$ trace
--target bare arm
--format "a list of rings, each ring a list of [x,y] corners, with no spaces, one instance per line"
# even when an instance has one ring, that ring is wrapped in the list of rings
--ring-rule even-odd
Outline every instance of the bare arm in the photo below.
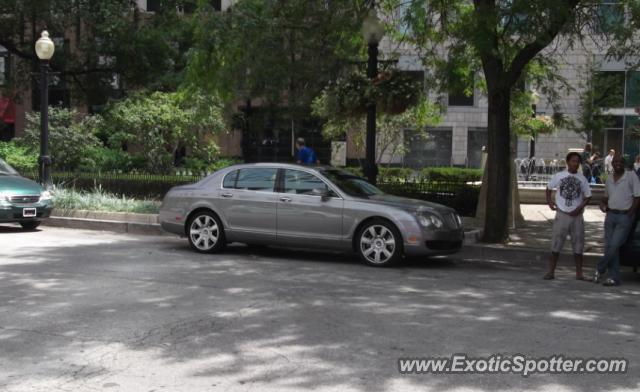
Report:
[[[556,205],[554,201],[552,199],[552,190],[548,188],[546,190],[546,199],[547,203],[551,210],[555,211],[556,209]]]

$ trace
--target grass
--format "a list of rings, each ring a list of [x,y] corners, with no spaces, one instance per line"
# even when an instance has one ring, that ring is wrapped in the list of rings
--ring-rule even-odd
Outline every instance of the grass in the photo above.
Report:
[[[65,210],[84,210],[114,212],[144,213],[149,214],[157,214],[161,203],[159,201],[150,199],[139,199],[129,198],[109,193],[98,187],[89,192],[85,191],[79,191],[57,187],[51,190],[53,196],[55,208]]]

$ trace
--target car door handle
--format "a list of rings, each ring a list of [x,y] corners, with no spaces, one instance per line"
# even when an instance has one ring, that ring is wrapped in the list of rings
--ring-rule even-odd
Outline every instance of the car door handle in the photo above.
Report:
[[[282,197],[279,199],[283,202],[291,202],[291,198],[286,197]]]
[[[221,197],[228,198],[234,197],[233,196],[233,194],[232,193],[224,192],[226,193],[221,193]]]

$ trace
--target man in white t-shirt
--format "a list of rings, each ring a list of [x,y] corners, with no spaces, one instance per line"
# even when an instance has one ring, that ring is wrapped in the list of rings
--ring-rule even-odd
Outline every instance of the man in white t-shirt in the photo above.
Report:
[[[599,283],[602,275],[608,271],[609,277],[603,284],[607,286],[620,286],[620,273],[619,252],[620,248],[626,241],[640,204],[640,181],[634,172],[625,170],[625,164],[623,156],[616,155],[612,161],[613,173],[606,178],[605,196],[600,204],[600,209],[606,213],[605,222],[605,250],[603,259],[598,263],[597,270],[593,282]]]
[[[611,149],[608,154],[604,161],[605,169],[606,173],[609,174],[613,172],[612,162],[613,158],[615,155],[615,150]]]
[[[591,197],[591,192],[589,184],[583,174],[578,172],[582,157],[576,152],[570,152],[566,158],[567,170],[555,174],[550,181],[546,190],[546,197],[549,207],[556,212],[552,233],[551,246],[551,253],[548,272],[544,276],[545,280],[555,279],[555,270],[559,256],[568,233],[571,239],[576,268],[576,279],[585,280],[582,272],[584,239],[584,225],[583,212]],[[551,197],[555,188],[555,202]]]

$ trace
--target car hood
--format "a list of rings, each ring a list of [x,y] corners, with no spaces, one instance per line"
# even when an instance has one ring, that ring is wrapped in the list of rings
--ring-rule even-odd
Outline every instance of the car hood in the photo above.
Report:
[[[420,211],[437,211],[441,213],[453,212],[454,210],[441,204],[420,200],[396,196],[387,194],[381,195],[373,195],[366,198],[367,202],[390,206],[403,209],[407,211],[415,212]]]
[[[40,185],[33,181],[19,176],[14,176],[0,175],[0,192],[5,192],[9,194],[22,195],[40,195],[43,189]]]

